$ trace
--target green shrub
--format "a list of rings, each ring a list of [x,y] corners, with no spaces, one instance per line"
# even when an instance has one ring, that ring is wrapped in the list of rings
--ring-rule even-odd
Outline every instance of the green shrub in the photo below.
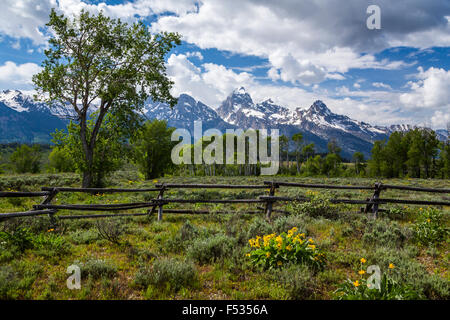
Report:
[[[417,242],[423,245],[437,244],[447,239],[447,238],[450,233],[450,229],[445,225],[444,216],[442,212],[436,209],[432,208],[428,208],[425,210],[421,210],[421,214],[419,216],[417,221],[413,227],[414,231],[414,235]]]
[[[335,219],[339,218],[339,214],[338,207],[330,202],[330,200],[327,196],[322,194],[310,193],[309,196],[310,200],[305,202],[294,202],[292,205],[292,209],[295,213],[300,214],[304,214],[314,218],[321,217],[329,219]]]
[[[113,219],[109,220],[99,220],[96,222],[96,226],[98,231],[99,237],[112,243],[116,244],[120,244],[120,239],[123,234],[125,230],[123,226],[120,222]]]
[[[381,277],[380,284],[380,289],[374,288],[369,288],[367,284],[367,279],[363,278],[355,281],[349,279],[339,286],[339,288],[334,292],[337,299],[342,300],[413,300],[418,298],[417,293],[412,288],[402,285],[384,273]]]
[[[117,273],[117,268],[110,263],[104,260],[98,259],[90,259],[85,262],[79,262],[77,261],[73,264],[80,266],[81,274],[82,278],[92,277],[93,279],[106,278],[110,278],[114,277]]]
[[[76,244],[88,244],[93,242],[97,240],[99,236],[99,235],[95,230],[89,229],[87,230],[78,230],[74,232],[70,235],[71,241]]]
[[[222,235],[218,235],[204,239],[198,239],[194,240],[187,250],[187,256],[191,258],[201,264],[212,263],[220,260],[224,257],[231,255],[236,245],[236,239]]]
[[[52,233],[45,234],[40,234],[33,239],[34,244],[34,248],[37,250],[37,254],[48,257],[61,256],[67,253],[70,249],[70,245],[62,236]]]
[[[429,273],[424,265],[415,260],[417,254],[417,250],[412,250],[408,248],[400,249],[379,248],[376,250],[368,254],[368,260],[372,261],[372,263],[382,266],[391,263],[395,264],[395,269],[391,270],[390,272],[394,280],[408,285],[415,290],[416,293],[422,297],[429,299],[450,299],[450,285],[448,281],[441,276]]]
[[[5,242],[6,245],[16,247],[22,252],[27,249],[33,248],[33,235],[28,228],[17,228],[11,232],[3,231],[0,232],[0,242]]]
[[[410,238],[412,238],[412,232],[409,228],[400,226],[396,221],[392,221],[385,219],[378,219],[376,220],[368,220],[366,224],[365,232],[362,238],[363,243],[369,246],[381,246],[394,248],[398,248],[403,247]]]
[[[383,273],[381,269],[379,288],[373,287],[371,281],[369,283],[369,276],[367,272],[367,260],[361,257],[359,271],[358,269],[359,278],[353,281],[352,279],[348,279],[338,287],[338,289],[334,291],[335,298],[339,300],[407,300],[420,298],[420,294],[415,291],[409,283],[393,278],[393,270],[397,267],[391,262],[384,266],[388,271]]]
[[[288,232],[288,230],[290,230],[295,227],[299,229],[299,233],[306,233],[305,222],[303,218],[303,217],[295,215],[290,215],[288,216],[282,216],[274,220],[274,224],[273,227],[275,232],[278,233]]]
[[[269,223],[268,223],[266,219],[259,217],[254,218],[248,227],[247,235],[247,239],[253,238],[259,235],[265,234],[269,234],[273,232],[274,232],[273,226]]]
[[[198,273],[194,265],[189,262],[171,258],[156,259],[150,267],[146,266],[141,267],[135,277],[134,282],[138,287],[147,288],[150,284],[162,289],[169,287],[169,291],[177,291],[184,287],[193,287],[198,279]]]
[[[226,221],[225,226],[225,232],[227,236],[235,238],[240,245],[245,245],[248,239],[245,231],[247,227],[246,225],[246,221],[241,218],[243,217],[238,214],[234,214]]]
[[[274,272],[274,278],[284,286],[289,295],[290,299],[301,300],[309,299],[313,298],[317,290],[317,284],[314,277],[313,278],[313,273],[307,266],[303,265],[289,264],[285,269],[279,269]]]
[[[0,266],[0,298],[1,300],[8,299],[13,299],[17,298],[17,294],[16,292],[18,285],[18,281],[19,281],[17,272],[16,272],[9,266]]]
[[[317,269],[321,269],[325,263],[325,257],[322,251],[318,249],[311,238],[307,240],[304,233],[298,234],[298,229],[294,227],[286,233],[282,233],[278,235],[274,233],[254,238],[249,240],[250,247],[253,248],[251,252],[247,254],[254,266],[261,266],[265,269],[269,269],[278,268],[291,263],[296,264],[307,264]]]

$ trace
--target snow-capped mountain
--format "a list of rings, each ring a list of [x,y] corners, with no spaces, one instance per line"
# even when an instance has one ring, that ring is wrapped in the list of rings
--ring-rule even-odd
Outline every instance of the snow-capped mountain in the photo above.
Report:
[[[149,119],[167,120],[169,126],[188,129],[192,135],[193,129],[194,121],[198,120],[202,121],[203,131],[212,128],[216,128],[220,130],[224,130],[228,128],[234,128],[234,126],[226,122],[218,115],[216,111],[203,103],[186,94],[181,94],[176,105],[172,109],[168,104],[150,101],[144,106],[144,115]]]
[[[51,112],[47,105],[43,103],[34,101],[32,97],[25,94],[17,90],[6,90],[0,92],[0,143],[14,142],[41,143],[46,143],[50,142],[51,138],[50,134],[55,131],[56,128],[61,129],[66,127],[67,122]]]
[[[412,130],[416,127],[411,125],[373,126],[364,122],[352,119],[347,116],[333,113],[322,101],[317,100],[309,108],[299,108],[292,110],[276,104],[270,99],[257,103],[253,101],[249,93],[243,87],[233,91],[221,104],[216,110],[186,94],[181,94],[176,105],[172,109],[165,103],[149,101],[145,104],[143,112],[145,117],[149,119],[163,119],[168,121],[168,125],[177,128],[187,128],[193,135],[193,124],[195,120],[201,120],[203,125],[203,131],[214,127],[225,133],[225,129],[252,129],[279,129],[281,133],[291,137],[294,133],[301,132],[306,143],[314,143],[317,151],[326,152],[328,142],[335,138],[342,149],[341,155],[349,159],[355,151],[361,151],[368,157],[375,140],[387,139],[392,132]],[[0,93],[0,143],[9,142],[49,142],[51,138],[50,133],[54,132],[55,128],[64,128],[68,122],[62,117],[65,108],[49,108],[46,104],[34,101],[32,97],[15,90],[7,90]],[[446,140],[448,135],[447,130],[436,130],[439,140]]]

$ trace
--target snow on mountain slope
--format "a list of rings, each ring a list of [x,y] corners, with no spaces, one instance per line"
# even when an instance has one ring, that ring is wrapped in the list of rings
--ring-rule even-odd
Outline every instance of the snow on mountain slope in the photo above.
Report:
[[[169,126],[188,129],[192,135],[194,120],[201,120],[203,124],[203,131],[214,127],[225,133],[226,129],[240,128],[245,129],[279,129],[281,133],[291,137],[294,133],[302,132],[306,143],[315,143],[316,150],[325,153],[329,139],[336,139],[343,149],[343,156],[350,157],[354,151],[360,151],[369,156],[374,141],[388,138],[393,131],[407,131],[416,128],[411,125],[373,126],[367,123],[352,119],[347,116],[333,113],[322,101],[317,100],[307,109],[298,108],[294,110],[278,105],[270,99],[261,102],[255,103],[246,89],[242,87],[233,91],[216,110],[186,94],[181,94],[176,105],[172,109],[165,103],[149,101],[144,105],[143,114],[149,119],[167,120]],[[67,115],[67,109],[61,106],[49,108],[46,104],[34,101],[32,97],[17,90],[7,90],[0,92],[0,142],[17,141],[25,142],[40,141],[50,141],[50,134],[56,128],[63,128],[67,122],[61,118]],[[447,130],[436,130],[439,139],[444,140],[448,137]]]

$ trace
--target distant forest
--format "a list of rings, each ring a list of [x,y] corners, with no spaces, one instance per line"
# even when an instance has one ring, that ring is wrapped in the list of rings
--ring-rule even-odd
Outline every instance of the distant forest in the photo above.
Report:
[[[302,176],[353,177],[418,178],[450,178],[450,141],[439,141],[434,130],[417,128],[407,132],[394,132],[387,141],[375,141],[370,159],[365,159],[361,152],[355,152],[352,159],[344,159],[340,156],[341,148],[336,140],[329,141],[327,153],[316,153],[314,145],[304,142],[301,133],[294,134],[292,137],[280,136],[280,164],[279,175]],[[146,180],[166,175],[206,176],[221,175],[225,176],[252,175],[260,175],[261,164],[187,164],[173,165],[170,157],[172,149],[176,143],[171,141],[171,135],[174,129],[168,127],[165,121],[153,120],[146,123],[134,138],[125,142],[110,136],[100,143],[96,150],[98,157],[96,168],[100,180],[115,170],[135,170],[140,172]],[[80,154],[76,144],[59,140],[57,131],[53,145],[31,145],[15,143],[0,144],[0,173],[32,173],[83,172],[82,161],[76,161]],[[203,151],[210,142],[200,141]],[[195,147],[187,144],[184,150]]]

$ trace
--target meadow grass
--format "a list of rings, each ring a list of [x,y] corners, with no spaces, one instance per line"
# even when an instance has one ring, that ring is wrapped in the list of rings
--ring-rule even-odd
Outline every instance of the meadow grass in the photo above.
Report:
[[[423,206],[383,205],[390,212],[383,212],[377,221],[369,221],[357,205],[332,205],[313,212],[311,207],[300,207],[296,204],[278,203],[275,208],[291,211],[290,215],[275,212],[270,222],[265,221],[264,214],[249,214],[245,212],[256,210],[256,204],[210,205],[169,204],[163,208],[189,208],[214,212],[204,215],[164,214],[163,221],[157,221],[155,217],[121,217],[108,219],[108,230],[115,233],[115,242],[103,236],[98,228],[105,228],[94,219],[60,220],[54,226],[48,217],[37,217],[8,220],[0,223],[0,230],[9,235],[0,240],[0,299],[336,299],[335,291],[348,279],[355,281],[361,277],[358,273],[361,258],[367,259],[367,264],[378,264],[383,272],[391,262],[395,267],[392,275],[401,285],[413,288],[420,299],[449,299],[449,240],[448,233],[438,241],[427,243],[418,242],[414,231],[423,215],[427,208]],[[247,240],[272,233],[288,232],[293,227],[304,233],[326,255],[326,263],[322,269],[313,270],[303,265],[288,265],[272,270],[265,270],[253,265],[247,256],[252,250]],[[166,177],[152,181],[145,181],[135,172],[119,172],[110,178],[109,185],[113,187],[145,188],[157,183],[208,183],[259,184],[266,180],[274,180],[343,185],[373,185],[377,179],[349,178],[244,177]],[[46,175],[1,176],[0,189],[37,191],[42,186],[78,186],[79,178],[74,174]],[[152,192],[96,195],[77,193],[59,193],[54,202],[71,204],[120,203],[147,201],[157,195]],[[267,190],[182,189],[166,191],[165,197],[197,199],[215,199],[256,198],[261,195],[267,195]],[[336,198],[363,199],[371,196],[371,191],[282,188],[275,194],[282,196],[320,196],[326,199]],[[0,202],[0,212],[24,211],[39,203],[41,198],[8,199],[2,198]],[[391,198],[435,200],[448,200],[448,195],[387,190],[380,197]],[[392,184],[441,188],[450,188],[449,180],[394,179],[381,182]],[[73,264],[81,265],[82,281],[80,290],[69,290],[66,285],[67,267]],[[449,208],[437,208],[442,214],[440,225],[449,226]],[[25,229],[30,243],[21,249],[17,245],[24,236]],[[60,211],[57,215],[84,214],[79,212]],[[228,211],[230,214],[218,214],[214,211]],[[146,212],[138,209],[131,212]]]

